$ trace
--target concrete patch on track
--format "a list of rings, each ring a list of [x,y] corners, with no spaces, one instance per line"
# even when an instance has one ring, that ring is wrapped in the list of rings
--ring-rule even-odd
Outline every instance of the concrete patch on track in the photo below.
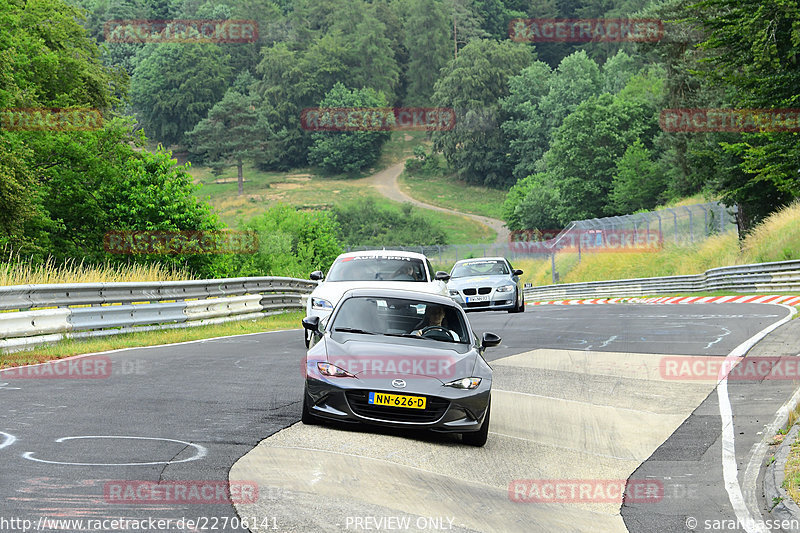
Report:
[[[435,531],[437,524],[450,531],[627,531],[619,514],[621,499],[552,498],[534,503],[516,501],[512,487],[518,479],[557,484],[581,479],[610,484],[626,480],[713,390],[715,383],[667,381],[662,378],[658,366],[663,355],[555,350],[536,350],[493,361],[494,375],[491,431],[486,447],[478,449],[463,445],[456,436],[332,426],[294,425],[268,438],[234,465],[229,476],[232,481],[255,480],[262,487],[279,487],[282,497],[236,507],[240,516],[273,519],[281,531],[364,531],[366,522],[392,518],[395,528],[410,531]]]

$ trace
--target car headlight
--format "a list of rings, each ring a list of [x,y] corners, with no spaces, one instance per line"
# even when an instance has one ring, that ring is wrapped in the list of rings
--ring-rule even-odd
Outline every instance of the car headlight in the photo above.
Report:
[[[459,295],[459,291],[457,290],[449,290],[449,294],[452,298],[452,296],[457,296]]]
[[[317,367],[321,374],[332,377],[357,377],[345,370],[334,365],[330,363],[322,362],[318,362]]]
[[[469,377],[467,378],[460,379],[444,384],[447,386],[462,389],[474,389],[478,387],[481,382],[481,377]]]
[[[332,310],[333,308],[332,303],[327,300],[322,299],[318,298],[312,298],[311,303],[312,309],[325,310]]]
[[[504,286],[498,287],[495,292],[510,292],[514,290],[515,286],[513,285],[506,285]]]

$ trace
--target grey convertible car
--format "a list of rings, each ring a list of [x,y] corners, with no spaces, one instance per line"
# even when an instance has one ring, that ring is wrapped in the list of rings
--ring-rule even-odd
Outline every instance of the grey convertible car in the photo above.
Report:
[[[524,271],[512,267],[508,260],[502,257],[483,258],[459,260],[452,268],[447,286],[450,296],[458,303],[467,310],[507,310],[511,313],[521,312],[525,310],[523,286],[520,277]]]
[[[317,424],[323,419],[405,428],[461,433],[463,443],[483,447],[488,437],[492,371],[482,356],[485,348],[499,344],[501,340],[496,334],[486,332],[480,341],[471,329],[464,311],[448,297],[414,291],[360,287],[346,292],[326,322],[313,315],[303,319],[303,326],[313,334],[312,345],[305,358],[305,385],[302,420],[306,424]]]

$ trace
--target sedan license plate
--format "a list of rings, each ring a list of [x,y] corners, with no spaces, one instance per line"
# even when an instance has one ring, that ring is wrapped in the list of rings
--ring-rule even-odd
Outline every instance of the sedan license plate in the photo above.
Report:
[[[489,301],[489,296],[487,295],[481,295],[483,296],[478,296],[466,297],[466,302],[470,303],[471,302],[484,302]]]
[[[426,404],[426,398],[422,397],[408,396],[382,393],[374,392],[370,392],[368,403],[370,404],[396,407],[400,407],[420,409],[424,409]]]

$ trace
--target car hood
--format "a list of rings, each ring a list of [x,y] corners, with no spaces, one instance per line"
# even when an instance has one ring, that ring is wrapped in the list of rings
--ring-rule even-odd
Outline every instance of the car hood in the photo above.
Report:
[[[452,278],[447,283],[448,289],[456,290],[468,287],[496,287],[510,284],[514,285],[515,282],[510,275],[504,274],[506,275],[488,275]]]
[[[388,289],[394,289],[416,291],[448,296],[447,290],[445,284],[437,281],[431,282],[376,281],[344,281],[340,282],[321,282],[314,290],[311,296],[315,298],[321,298],[329,301],[334,307],[345,292],[351,289],[366,287],[376,287]]]
[[[477,349],[469,345],[398,337],[373,337],[355,334],[336,334],[341,337],[342,343],[329,336],[325,337],[327,361],[350,372],[365,381],[393,378],[423,378],[434,379],[443,383],[470,376],[475,367],[478,355]]]

